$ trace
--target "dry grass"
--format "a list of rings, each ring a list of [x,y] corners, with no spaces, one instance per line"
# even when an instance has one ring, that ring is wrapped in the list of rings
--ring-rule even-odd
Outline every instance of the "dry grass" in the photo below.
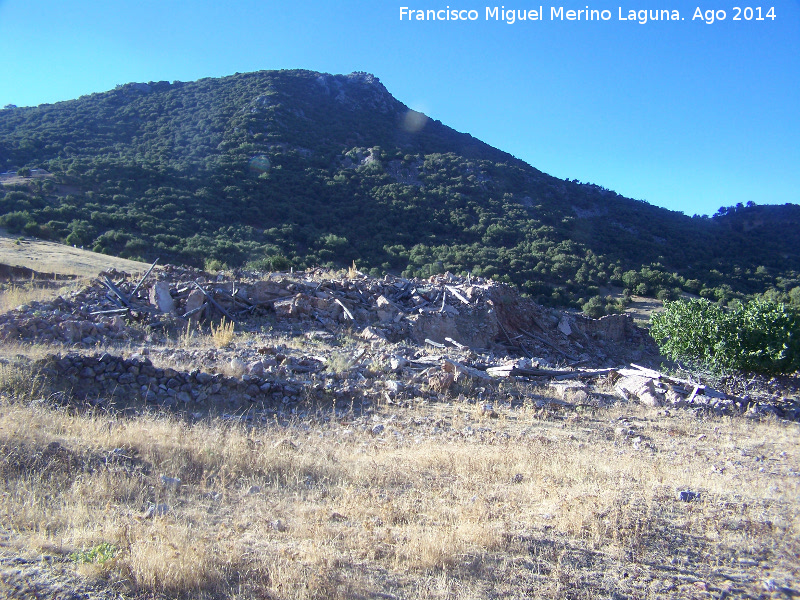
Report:
[[[468,407],[437,405],[380,417],[386,428],[379,436],[371,433],[374,421],[300,423],[249,428],[239,423],[208,421],[191,424],[164,415],[124,419],[106,414],[80,414],[35,402],[7,401],[0,407],[0,470],[3,482],[0,521],[26,549],[64,555],[106,544],[116,549],[112,560],[78,566],[87,575],[125,579],[134,595],[247,598],[341,598],[398,597],[431,598],[760,597],[768,580],[785,593],[799,593],[798,559],[800,555],[800,447],[797,424],[657,415],[656,411],[624,405],[593,416],[543,417],[532,409],[505,410],[498,419],[477,420]],[[701,501],[685,503],[676,498],[683,488],[701,492]],[[169,506],[167,514],[146,519],[143,512],[150,504]],[[21,383],[7,370],[2,375],[6,391]],[[177,487],[160,477],[180,478]]]
[[[61,244],[27,237],[23,238],[0,229],[0,263],[9,265],[26,267],[42,273],[54,273],[84,277],[93,277],[102,271],[111,268],[130,273],[144,273],[149,266],[145,263],[119,258]]]
[[[231,321],[226,321],[225,317],[223,317],[220,323],[216,326],[212,323],[210,326],[211,335],[214,345],[218,348],[224,348],[230,345],[234,338],[234,330],[235,324]]]
[[[0,314],[32,302],[44,302],[52,300],[58,296],[78,289],[86,284],[86,280],[67,282],[44,282],[32,280],[23,284],[0,284]]]

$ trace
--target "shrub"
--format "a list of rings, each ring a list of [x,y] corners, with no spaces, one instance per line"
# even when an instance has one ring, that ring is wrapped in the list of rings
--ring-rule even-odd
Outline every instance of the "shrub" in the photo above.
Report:
[[[736,304],[728,310],[702,299],[665,303],[665,311],[651,317],[651,334],[663,352],[672,358],[715,371],[740,370],[771,374],[792,373],[800,369],[800,311],[781,303],[761,299]]]
[[[583,313],[592,318],[596,319],[606,315],[605,305],[604,301],[598,296],[594,296],[581,306]]]

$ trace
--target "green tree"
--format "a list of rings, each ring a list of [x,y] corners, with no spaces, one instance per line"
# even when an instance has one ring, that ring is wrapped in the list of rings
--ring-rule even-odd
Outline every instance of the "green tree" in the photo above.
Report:
[[[672,358],[715,371],[738,370],[771,374],[792,373],[800,369],[800,311],[784,304],[759,298],[746,303],[736,302],[732,308],[727,310],[705,299],[666,302],[664,311],[652,316],[650,333],[664,353]]]

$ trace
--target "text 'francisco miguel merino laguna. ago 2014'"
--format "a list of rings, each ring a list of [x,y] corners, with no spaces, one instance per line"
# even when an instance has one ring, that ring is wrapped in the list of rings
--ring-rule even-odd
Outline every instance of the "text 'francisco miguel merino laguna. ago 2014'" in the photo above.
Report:
[[[483,15],[483,20],[503,22],[510,24],[525,21],[541,21],[547,19],[553,21],[611,21],[614,15],[612,11],[607,9],[591,9],[587,6],[583,9],[575,10],[552,6],[546,10],[541,6],[531,9],[508,9],[503,6],[485,7],[485,12],[474,9],[459,9],[448,6],[442,9],[423,9],[400,6],[399,11],[401,21],[479,21]],[[679,21],[684,20],[679,11],[674,9],[625,9],[618,7],[616,20],[635,22],[641,24],[654,21]],[[775,20],[774,8],[748,8],[733,7],[733,20]],[[692,15],[692,21],[700,20],[708,24],[726,19],[727,15],[724,10],[702,10],[698,6]]]

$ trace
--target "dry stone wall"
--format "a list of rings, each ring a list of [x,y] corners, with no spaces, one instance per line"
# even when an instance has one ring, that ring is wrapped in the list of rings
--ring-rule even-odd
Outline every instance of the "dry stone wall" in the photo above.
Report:
[[[33,372],[40,376],[46,391],[51,397],[120,409],[138,405],[157,407],[181,411],[211,413],[239,413],[251,409],[288,412],[302,403],[325,398],[324,387],[313,382],[270,379],[246,374],[236,377],[196,370],[186,371],[155,366],[148,357],[136,354],[128,358],[107,354],[88,354],[68,353],[64,355],[54,355],[33,363]],[[348,398],[348,404],[352,405],[353,398]]]

